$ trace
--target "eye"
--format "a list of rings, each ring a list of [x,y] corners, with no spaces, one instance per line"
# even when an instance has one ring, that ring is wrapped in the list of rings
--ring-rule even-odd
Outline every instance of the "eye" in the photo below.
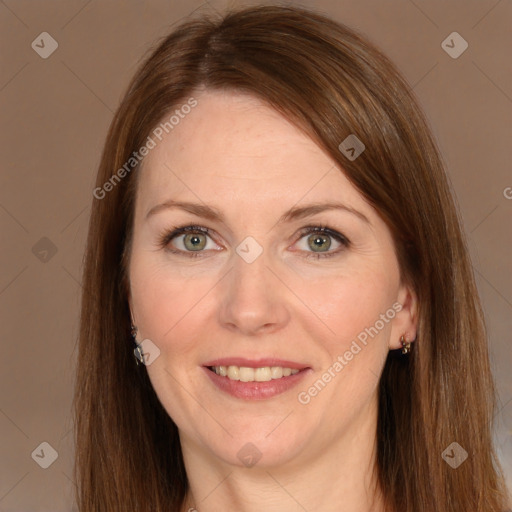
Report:
[[[324,226],[309,226],[301,230],[301,237],[299,247],[300,250],[310,254],[305,255],[306,259],[312,257],[316,259],[334,256],[350,246],[349,240],[343,235],[334,230]],[[334,250],[330,250],[333,244],[333,239],[337,245]]]
[[[159,238],[159,245],[173,253],[182,254],[192,257],[198,257],[203,250],[216,249],[216,243],[212,248],[208,242],[212,241],[209,229],[201,226],[190,226],[177,227],[170,231],[162,234]]]
[[[159,246],[173,253],[190,257],[202,257],[206,250],[219,250],[217,245],[212,240],[210,230],[205,227],[194,225],[189,225],[173,228],[170,232],[166,231],[159,236]],[[305,253],[303,257],[310,258],[312,257],[317,259],[334,256],[350,246],[350,242],[343,234],[324,226],[307,226],[300,231],[299,247],[299,251]],[[333,244],[333,240],[337,245],[334,250],[330,250]],[[210,246],[209,242],[212,242],[213,247]]]

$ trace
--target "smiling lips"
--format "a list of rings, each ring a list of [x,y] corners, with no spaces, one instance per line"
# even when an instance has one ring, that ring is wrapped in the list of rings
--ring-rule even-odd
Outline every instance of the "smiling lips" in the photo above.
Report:
[[[220,389],[237,398],[250,399],[263,399],[270,398],[287,390],[294,386],[302,379],[304,375],[312,371],[310,367],[299,363],[276,359],[249,360],[241,358],[229,358],[210,362],[203,366],[212,382]]]

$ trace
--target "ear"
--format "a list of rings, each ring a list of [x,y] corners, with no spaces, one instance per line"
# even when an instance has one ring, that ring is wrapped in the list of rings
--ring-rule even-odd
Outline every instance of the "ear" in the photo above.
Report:
[[[395,308],[398,312],[393,320],[389,343],[389,349],[394,350],[402,347],[400,340],[401,336],[404,336],[406,342],[413,342],[416,338],[417,334],[418,312],[418,301],[417,296],[412,286],[402,283],[399,289],[396,302],[401,309]]]

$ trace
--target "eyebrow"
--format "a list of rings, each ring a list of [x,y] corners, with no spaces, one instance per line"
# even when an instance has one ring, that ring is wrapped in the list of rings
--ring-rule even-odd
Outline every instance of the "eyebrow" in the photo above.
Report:
[[[371,223],[365,215],[356,209],[340,203],[327,202],[325,203],[314,203],[299,207],[293,207],[282,215],[279,219],[276,224],[280,224],[305,218],[327,210],[340,210],[348,212],[356,216],[361,220],[371,226]],[[152,207],[146,214],[146,219],[155,214],[165,210],[178,208],[203,218],[225,224],[225,219],[222,213],[217,209],[208,205],[189,202],[170,200]]]

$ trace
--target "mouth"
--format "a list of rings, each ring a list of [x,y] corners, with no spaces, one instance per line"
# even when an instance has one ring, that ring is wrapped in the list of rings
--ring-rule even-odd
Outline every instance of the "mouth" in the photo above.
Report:
[[[305,370],[306,368],[300,370],[295,368],[276,366],[253,367],[230,365],[221,365],[217,366],[207,366],[208,369],[213,372],[222,377],[225,377],[232,381],[251,382],[266,382],[279,379],[293,375]]]
[[[258,400],[271,398],[288,390],[297,385],[305,376],[313,371],[311,367],[295,362],[273,359],[250,360],[238,358],[232,358],[208,362],[203,368],[210,380],[217,389],[237,398],[248,400]]]

